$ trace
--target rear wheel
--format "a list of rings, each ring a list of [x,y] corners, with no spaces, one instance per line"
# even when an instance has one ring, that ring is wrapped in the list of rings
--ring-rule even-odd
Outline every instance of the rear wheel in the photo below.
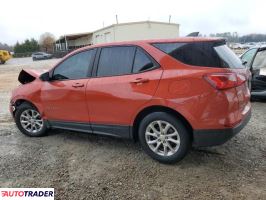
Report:
[[[191,145],[191,142],[188,131],[181,121],[176,118],[168,113],[160,112],[156,112],[148,115],[141,121],[139,129],[139,139],[142,146],[146,153],[156,160],[163,163],[174,163],[179,161],[184,158],[188,151]]]
[[[6,61],[3,61],[2,59],[1,64],[5,64]]]
[[[47,130],[47,126],[45,120],[42,119],[42,117],[37,109],[31,105],[27,103],[24,103],[17,107],[17,109],[15,115],[15,121],[17,126],[22,133],[28,136],[35,137],[44,136]]]

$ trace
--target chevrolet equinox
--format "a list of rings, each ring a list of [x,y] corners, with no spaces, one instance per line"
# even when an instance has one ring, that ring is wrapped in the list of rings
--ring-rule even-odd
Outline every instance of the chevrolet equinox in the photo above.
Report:
[[[241,61],[226,45],[224,39],[214,38],[199,38],[188,37],[184,38],[161,40],[152,40],[103,44],[89,46],[76,50],[65,57],[49,71],[21,70],[18,79],[21,85],[13,91],[10,103],[10,109],[19,130],[26,135],[33,137],[45,135],[49,129],[57,128],[97,134],[114,136],[122,138],[129,138],[140,142],[145,152],[153,158],[164,163],[173,163],[181,160],[187,153],[191,146],[210,146],[223,144],[241,130],[248,122],[251,115],[250,94],[248,84],[250,77],[250,72],[243,66]]]

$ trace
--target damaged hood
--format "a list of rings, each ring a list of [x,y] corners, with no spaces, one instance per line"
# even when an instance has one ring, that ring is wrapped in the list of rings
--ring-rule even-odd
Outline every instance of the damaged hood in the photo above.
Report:
[[[21,84],[24,84],[29,83],[33,81],[37,78],[42,74],[48,71],[48,70],[41,69],[41,70],[28,69],[24,69],[19,73],[18,80]]]

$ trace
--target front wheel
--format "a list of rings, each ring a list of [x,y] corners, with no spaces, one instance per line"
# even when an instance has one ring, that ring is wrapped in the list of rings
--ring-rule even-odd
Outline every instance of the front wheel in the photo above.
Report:
[[[37,137],[45,135],[47,130],[47,125],[44,119],[42,119],[42,117],[37,109],[31,105],[27,103],[22,103],[19,107],[18,105],[15,115],[15,121],[17,126],[22,133],[28,136],[33,137]]]
[[[146,153],[156,160],[163,163],[174,163],[182,160],[187,153],[191,145],[191,140],[189,136],[189,133],[187,129],[179,119],[167,113],[161,112],[155,112],[146,116],[141,122],[139,128],[139,139],[142,146]]]

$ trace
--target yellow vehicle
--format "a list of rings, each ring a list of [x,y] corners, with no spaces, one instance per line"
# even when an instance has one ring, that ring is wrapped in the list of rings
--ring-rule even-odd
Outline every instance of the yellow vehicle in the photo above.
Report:
[[[0,64],[3,64],[12,57],[9,51],[4,50],[0,50]]]

